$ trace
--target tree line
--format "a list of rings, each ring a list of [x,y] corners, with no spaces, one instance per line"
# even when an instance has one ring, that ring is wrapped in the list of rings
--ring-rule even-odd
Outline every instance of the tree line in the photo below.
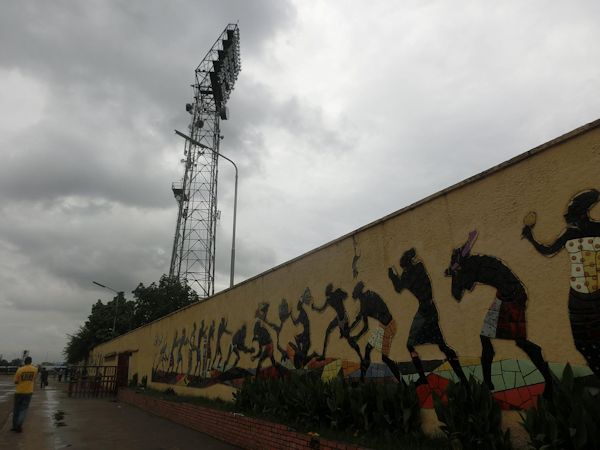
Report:
[[[74,334],[68,335],[67,344],[63,352],[68,363],[73,364],[87,360],[89,354],[94,347],[113,338],[158,319],[183,307],[199,301],[197,293],[188,285],[175,278],[163,274],[158,283],[154,282],[147,286],[141,283],[132,291],[133,300],[125,300],[124,293],[120,293],[111,300],[105,303],[99,300],[92,306],[91,311],[87,319]]]

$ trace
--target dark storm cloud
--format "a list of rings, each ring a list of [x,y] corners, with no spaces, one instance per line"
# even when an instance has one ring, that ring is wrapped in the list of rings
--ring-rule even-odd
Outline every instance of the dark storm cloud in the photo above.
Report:
[[[0,22],[0,58],[3,66],[14,66],[31,71],[57,84],[69,84],[79,79],[95,84],[107,82],[118,86],[122,84],[146,91],[146,95],[163,96],[163,100],[172,101],[181,87],[191,82],[191,60],[198,64],[226,23],[240,19],[244,21],[243,49],[251,54],[260,51],[266,40],[294,19],[294,11],[288,2],[263,0],[248,2],[243,0],[219,2],[203,1],[99,1],[83,2],[68,0],[51,2],[27,1],[4,2]]]
[[[23,113],[23,124],[3,110],[6,132],[0,138],[2,162],[0,166],[0,274],[0,316],[3,322],[0,352],[17,344],[48,351],[57,359],[64,342],[64,334],[76,330],[96,298],[110,299],[113,293],[91,285],[94,279],[120,290],[131,291],[140,281],[148,285],[168,270],[176,210],[169,184],[181,176],[180,157],[182,145],[170,130],[186,128],[189,118],[183,106],[190,101],[194,69],[228,22],[242,21],[242,56],[259,57],[267,41],[291,23],[296,13],[287,1],[228,1],[223,2],[100,1],[4,2],[0,16],[0,76],[8,74],[22,83],[20,95],[36,95],[36,102],[22,99],[37,110]],[[53,317],[55,327],[51,331],[38,322],[44,315]],[[19,333],[25,323],[37,330],[28,337]],[[20,324],[9,332],[3,321],[10,319]],[[31,341],[47,342],[47,347],[35,345]],[[18,98],[13,100],[13,108],[21,106]]]
[[[169,185],[159,160],[160,152],[152,149],[150,140],[141,137],[132,142],[127,135],[109,145],[100,138],[94,137],[94,131],[102,130],[107,133],[118,133],[118,129],[109,130],[106,123],[112,122],[108,117],[104,123],[93,126],[80,121],[78,133],[71,133],[68,127],[61,129],[50,123],[37,124],[35,134],[24,132],[21,136],[17,136],[9,151],[4,152],[3,163],[0,169],[0,197],[22,201],[47,201],[70,195],[89,196],[132,205],[151,207],[163,207],[172,203],[168,189]],[[90,133],[85,135],[80,133],[86,126]],[[70,114],[65,119],[75,120]]]
[[[69,1],[49,3],[48,2],[7,2],[0,17],[0,68],[16,68],[41,81],[50,88],[46,116],[32,129],[25,130],[11,142],[12,151],[6,153],[0,173],[1,196],[26,199],[50,198],[74,193],[97,196],[140,206],[165,206],[170,199],[167,180],[157,184],[156,180],[163,172],[159,159],[161,149],[155,136],[144,136],[137,124],[150,128],[158,125],[163,129],[183,128],[189,119],[183,108],[191,93],[189,86],[193,79],[193,70],[226,22],[240,18],[249,24],[243,31],[243,52],[260,52],[265,40],[293,18],[293,11],[286,2],[227,2],[216,9],[213,2],[81,2]],[[174,138],[162,145],[177,144]],[[138,135],[131,141],[131,131]]]

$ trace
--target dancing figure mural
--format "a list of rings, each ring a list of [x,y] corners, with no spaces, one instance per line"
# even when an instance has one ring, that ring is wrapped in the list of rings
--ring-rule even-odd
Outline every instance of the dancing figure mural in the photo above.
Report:
[[[427,383],[421,359],[415,347],[434,343],[446,357],[453,370],[461,382],[467,381],[455,351],[447,345],[440,329],[438,312],[433,298],[431,281],[423,262],[415,260],[416,254],[415,248],[411,248],[403,253],[399,262],[403,271],[399,276],[394,267],[388,268],[388,275],[396,292],[400,294],[405,289],[414,295],[420,304],[412,322],[406,346],[410,354],[413,363],[419,374],[419,378],[415,384],[419,385]]]
[[[317,356],[314,352],[309,357],[308,353],[311,345],[310,334],[310,323],[308,315],[303,307],[312,304],[312,295],[309,288],[307,287],[297,303],[296,307],[298,314],[296,318],[290,313],[292,322],[295,326],[302,325],[302,331],[298,334],[294,336],[294,343],[289,343],[290,347],[294,350],[294,354],[293,359],[294,367],[298,369],[303,367],[312,357]]]
[[[220,365],[222,361],[222,356],[221,341],[224,334],[232,335],[231,333],[227,328],[227,320],[222,317],[217,330],[216,349],[214,359],[211,367],[219,369]]]
[[[194,370],[194,375],[199,375],[202,370],[202,358],[205,353],[203,350],[204,339],[206,335],[207,330],[205,326],[204,319],[202,319],[200,325],[198,332],[197,341],[195,348],[196,356],[196,364]]]
[[[168,343],[167,344],[167,339],[163,336],[156,334],[154,343],[155,347],[160,347],[158,354],[154,359],[153,366],[154,370],[158,370],[159,368],[164,371],[165,369],[165,364],[168,360],[168,357],[166,355]]]
[[[224,364],[224,368],[225,370],[228,366],[231,355],[234,354],[236,358],[231,367],[235,367],[239,361],[240,357],[240,351],[247,353],[252,353],[255,351],[251,348],[248,348],[245,344],[247,329],[246,324],[243,324],[241,328],[233,334],[231,343],[227,357]]]
[[[196,335],[197,325],[195,321],[193,324],[192,331],[189,338],[188,352],[187,367],[187,374],[189,377],[192,373],[193,357],[196,352]]]
[[[355,340],[350,338],[350,330],[348,316],[344,304],[344,300],[348,297],[348,293],[339,288],[334,290],[331,283],[326,286],[325,293],[326,298],[324,304],[319,307],[312,304],[311,307],[313,311],[322,312],[329,306],[336,312],[336,317],[331,321],[326,330],[324,339],[323,350],[321,354],[321,358],[325,359],[329,336],[334,329],[338,326],[340,333],[340,338],[346,339],[351,347],[355,350],[362,364],[362,356],[358,345]]]
[[[466,290],[472,291],[478,282],[496,288],[496,296],[484,320],[480,335],[482,347],[481,363],[484,381],[490,390],[495,390],[491,378],[491,367],[495,353],[490,339],[505,339],[515,341],[516,345],[524,351],[542,375],[545,381],[544,396],[548,398],[552,393],[552,377],[547,363],[542,356],[541,347],[527,339],[526,316],[525,316],[527,297],[526,289],[517,276],[500,260],[494,257],[486,255],[471,255],[471,250],[477,237],[477,232],[473,231],[469,235],[468,241],[462,246],[453,250],[450,266],[445,272],[446,276],[452,277],[452,295],[458,302],[462,299]]]
[[[575,346],[580,353],[585,359],[596,377],[600,378],[600,222],[589,218],[589,210],[600,200],[600,192],[594,188],[576,194],[571,200],[564,215],[566,227],[553,243],[546,245],[537,241],[532,233],[536,222],[536,214],[532,212],[525,217],[522,236],[530,242],[539,253],[551,257],[558,254],[564,247],[569,255],[571,268],[570,285],[568,304],[571,330]]]
[[[175,350],[179,342],[177,329],[176,328],[172,343],[169,358],[169,365],[167,371],[168,372],[175,368]]]
[[[258,349],[255,355],[250,359],[254,361],[258,359],[258,364],[256,370],[256,376],[258,376],[264,360],[269,359],[273,367],[277,367],[277,364],[273,355],[274,351],[273,341],[268,330],[263,326],[261,320],[256,320],[254,327],[252,342],[258,342]]]
[[[371,353],[374,348],[381,351],[383,361],[389,368],[396,379],[400,382],[405,383],[401,376],[397,363],[391,360],[389,357],[392,341],[397,331],[396,323],[391,315],[387,306],[381,297],[376,293],[370,290],[364,291],[364,283],[359,281],[353,290],[352,297],[359,300],[360,304],[359,312],[354,321],[349,327],[351,332],[362,320],[363,326],[357,335],[350,337],[349,341],[357,342],[369,329],[368,321],[369,317],[374,319],[381,325],[372,331],[365,349],[364,357],[361,362],[361,381],[364,381],[366,373],[371,363]]]
[[[283,297],[278,309],[280,324],[278,325],[268,320],[268,313],[270,306],[270,304],[266,302],[261,302],[256,310],[255,317],[274,330],[276,334],[276,342],[277,348],[281,355],[282,360],[287,358],[287,352],[280,346],[280,334],[284,324],[290,315],[289,306],[286,299]]]
[[[183,327],[182,332],[180,338],[179,337],[177,356],[177,362],[175,368],[175,372],[177,373],[181,373],[178,371],[183,370],[183,346],[187,344],[188,340],[186,336],[186,329],[184,328]]]
[[[212,352],[212,342],[214,337],[215,329],[215,324],[214,320],[212,320],[207,333],[207,337],[205,343],[205,355],[203,364],[204,366],[203,373],[207,374],[211,370]]]

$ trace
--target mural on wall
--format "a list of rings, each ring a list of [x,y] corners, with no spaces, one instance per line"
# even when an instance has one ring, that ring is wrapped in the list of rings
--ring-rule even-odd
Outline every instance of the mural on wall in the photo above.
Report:
[[[245,341],[246,341],[247,325],[244,323],[240,329],[233,334],[232,341],[230,345],[228,354],[224,364],[224,368],[228,368],[229,366],[230,357],[234,354],[236,358],[231,367],[231,368],[236,367],[239,361],[240,357],[240,351],[249,354],[254,353],[253,349],[246,346]]]
[[[333,290],[333,284],[329,283],[326,287],[325,292],[325,302],[321,307],[317,306],[313,303],[311,306],[312,310],[319,312],[325,311],[329,305],[336,313],[335,317],[326,328],[323,346],[323,350],[321,354],[321,358],[325,359],[329,337],[333,330],[337,327],[340,333],[340,338],[344,338],[357,354],[361,363],[363,359],[358,345],[356,341],[350,337],[350,329],[348,317],[344,303],[344,300],[348,297],[348,293],[339,288]]]
[[[261,322],[267,325],[275,331],[276,335],[276,345],[282,359],[287,358],[287,350],[282,347],[280,343],[280,334],[286,321],[290,316],[290,309],[286,299],[283,297],[278,309],[280,323],[278,325],[269,321],[267,317],[270,305],[266,302],[260,303],[255,315]]]
[[[396,362],[390,356],[390,350],[398,329],[388,303],[369,284],[369,280],[360,280],[358,266],[360,255],[357,240],[353,238],[352,278],[354,285],[351,296],[359,305],[357,316],[350,320],[347,310],[348,288],[330,283],[324,288],[324,301],[316,301],[308,285],[295,303],[282,298],[280,302],[260,302],[255,312],[252,326],[243,321],[230,330],[226,317],[204,317],[188,324],[177,329],[168,334],[155,336],[152,382],[200,388],[220,383],[238,387],[248,376],[283,377],[291,370],[314,371],[324,380],[341,377],[357,382],[368,380],[379,382],[415,382],[422,406],[432,407],[431,392],[441,392],[450,381],[464,381],[471,375],[486,383],[504,409],[517,409],[532,406],[538,395],[550,396],[552,392],[552,373],[559,377],[566,364],[546,363],[540,346],[528,339],[526,313],[528,290],[507,263],[494,256],[471,253],[479,233],[472,231],[463,245],[453,250],[445,275],[451,278],[451,294],[458,302],[479,284],[495,287],[496,294],[486,315],[480,333],[481,357],[460,357],[446,342],[441,329],[430,276],[414,247],[404,251],[399,260],[399,270],[389,266],[387,275],[397,294],[408,292],[417,299],[419,305],[408,331],[407,347],[410,361]],[[587,379],[590,385],[600,385],[594,374],[600,377],[600,223],[589,218],[589,211],[600,199],[598,190],[587,190],[575,195],[568,205],[565,230],[550,245],[539,243],[533,235],[536,213],[529,213],[524,220],[523,236],[543,255],[553,256],[565,247],[571,262],[569,312],[573,337],[577,349],[585,358],[590,367],[573,365],[575,376]],[[530,359],[507,359],[494,361],[493,339],[512,340]],[[312,348],[316,335],[311,335],[311,314],[333,315],[320,339],[324,340],[321,348]],[[356,358],[349,360],[327,355],[329,340],[338,338],[356,353]],[[416,348],[425,345],[437,345],[445,359],[422,360]],[[372,362],[373,349],[381,352],[381,362]],[[239,361],[249,361],[252,367],[243,367]]]
[[[575,346],[584,358],[595,375],[600,378],[600,289],[599,285],[600,269],[600,222],[592,220],[589,216],[589,211],[600,200],[600,192],[595,189],[589,189],[576,194],[569,203],[564,218],[566,222],[566,227],[553,243],[546,245],[539,243],[533,235],[533,229],[537,220],[536,214],[532,212],[525,217],[522,236],[532,243],[534,247],[539,253],[551,257],[555,255],[565,248],[569,256],[571,265],[570,286],[568,303],[570,324]]]
[[[175,368],[175,350],[179,342],[178,332],[176,329],[175,332],[171,346],[171,348],[169,358],[169,364],[167,370],[167,372],[173,371]]]
[[[204,320],[201,320],[197,338],[197,342],[195,346],[195,350],[196,362],[194,370],[192,375],[198,375],[205,372],[205,365],[203,359],[204,350],[203,352],[204,341],[207,331]]]
[[[181,335],[178,342],[177,349],[178,347],[177,354],[177,362],[175,368],[175,372],[179,373],[179,372],[183,370],[183,347],[189,342],[187,337],[186,336],[186,329],[184,328],[183,327]]]
[[[483,373],[483,380],[492,392],[495,388],[490,375],[493,359],[495,353],[490,339],[502,339],[513,340],[528,356],[542,375],[546,383],[544,393],[546,397],[551,396],[553,383],[549,368],[542,355],[541,347],[527,339],[526,317],[525,313],[526,309],[527,295],[525,287],[516,275],[498,258],[486,255],[470,254],[477,237],[477,232],[473,231],[464,245],[453,250],[450,265],[445,274],[452,278],[452,295],[458,302],[462,299],[466,290],[472,291],[477,283],[488,285],[496,288],[496,296],[485,317],[480,336],[482,347],[481,362]]]
[[[350,333],[362,320],[363,326],[359,333],[354,336],[349,337],[348,340],[356,343],[369,329],[368,319],[372,318],[376,320],[380,326],[371,331],[360,366],[360,380],[364,381],[366,373],[371,364],[371,360],[370,356],[373,349],[377,349],[381,352],[383,361],[389,368],[397,380],[405,384],[403,379],[400,374],[397,363],[391,360],[389,357],[392,341],[397,332],[397,326],[387,306],[381,297],[376,293],[369,290],[365,291],[363,282],[359,281],[353,289],[352,297],[360,301],[360,308],[356,318],[349,328]]]
[[[252,341],[258,343],[258,348],[255,355],[251,356],[252,361],[258,360],[258,364],[255,371],[256,375],[260,374],[261,366],[266,359],[270,360],[272,367],[279,369],[279,366],[274,357],[274,348],[273,341],[269,332],[263,324],[263,320],[257,319],[254,325],[253,337]]]
[[[294,366],[297,370],[303,367],[312,359],[318,356],[316,352],[309,353],[311,345],[310,330],[310,321],[307,313],[304,307],[312,304],[313,298],[310,289],[307,287],[297,303],[296,307],[298,314],[295,319],[290,311],[290,315],[293,325],[302,327],[302,331],[294,336],[294,342],[288,343],[288,355]]]
[[[223,335],[226,334],[230,335],[232,334],[227,328],[227,320],[222,317],[217,330],[216,348],[214,358],[211,365],[212,368],[219,368],[221,364],[222,360],[222,354],[221,343]]]
[[[207,336],[204,343],[205,349],[205,353],[204,357],[205,361],[205,368],[203,372],[206,375],[212,368],[212,342],[214,337],[215,329],[215,322],[216,321],[212,320],[207,333]]]
[[[414,365],[420,377],[415,384],[419,385],[427,383],[422,361],[415,347],[428,344],[436,344],[446,357],[458,378],[463,382],[467,381],[455,351],[447,345],[440,329],[437,309],[433,297],[431,282],[423,262],[415,260],[416,256],[415,248],[411,248],[403,253],[399,262],[400,266],[403,270],[400,276],[394,267],[388,268],[388,276],[393,284],[395,291],[400,294],[405,289],[412,293],[417,299],[419,303],[419,307],[412,321],[406,345]]]
[[[166,356],[167,348],[168,343],[166,337],[156,333],[154,343],[155,348],[159,349],[155,354],[153,361],[153,370],[159,368],[164,371],[165,370],[165,366],[169,358]]]
[[[192,375],[192,371],[193,357],[196,351],[196,337],[197,325],[195,321],[192,327],[192,331],[189,338],[188,348],[187,371],[188,376]]]

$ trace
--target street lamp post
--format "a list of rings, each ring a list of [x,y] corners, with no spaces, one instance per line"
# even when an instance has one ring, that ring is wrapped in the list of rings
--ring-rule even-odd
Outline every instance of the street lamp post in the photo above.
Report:
[[[112,331],[113,337],[116,335],[116,321],[118,313],[118,309],[119,297],[125,293],[122,291],[117,291],[114,289],[108,286],[102,284],[95,281],[92,281],[92,283],[103,288],[110,290],[116,293],[117,295],[115,303],[115,315],[114,315]]]
[[[232,287],[234,282],[235,253],[236,227],[237,199],[238,177],[238,169],[236,164],[230,159],[221,153],[215,151],[211,148],[175,129],[176,134],[182,137],[191,143],[202,148],[210,151],[214,154],[223,158],[230,162],[233,166],[235,170],[234,204],[233,217],[233,225],[232,240],[231,255],[230,278],[230,287]]]

